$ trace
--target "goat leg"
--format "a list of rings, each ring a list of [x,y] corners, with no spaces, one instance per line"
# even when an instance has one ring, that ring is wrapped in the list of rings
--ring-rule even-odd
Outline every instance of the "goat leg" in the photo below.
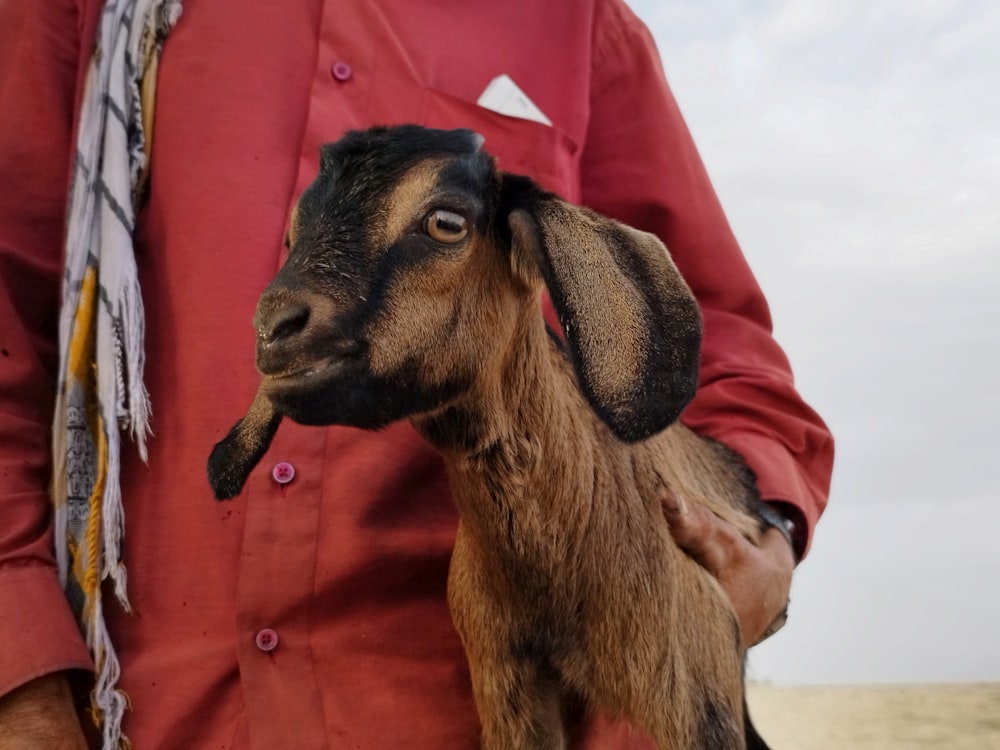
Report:
[[[266,452],[277,430],[281,418],[261,388],[256,395],[245,416],[236,423],[225,437],[215,445],[208,459],[207,468],[209,480],[216,498],[220,500],[229,499],[239,494],[249,474]]]
[[[503,641],[482,641],[475,645],[466,640],[470,673],[475,701],[482,725],[481,750],[564,750],[567,746],[561,692],[554,676],[546,674],[546,667],[504,652]]]
[[[544,655],[527,653],[523,644],[530,639],[530,627],[508,603],[494,596],[488,571],[478,564],[473,544],[467,540],[460,523],[449,572],[448,597],[453,621],[465,647],[475,703],[482,725],[481,746],[483,750],[564,750],[567,746],[561,693],[558,677]]]

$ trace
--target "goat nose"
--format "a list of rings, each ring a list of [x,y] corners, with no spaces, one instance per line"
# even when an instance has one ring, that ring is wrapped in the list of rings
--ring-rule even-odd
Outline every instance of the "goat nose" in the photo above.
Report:
[[[308,322],[310,315],[310,309],[306,304],[286,306],[275,311],[259,324],[257,332],[259,343],[265,346],[275,344],[294,336],[302,331]]]

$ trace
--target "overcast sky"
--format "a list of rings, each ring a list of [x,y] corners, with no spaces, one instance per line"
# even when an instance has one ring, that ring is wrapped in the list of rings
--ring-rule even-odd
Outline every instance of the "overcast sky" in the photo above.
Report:
[[[656,37],[667,73],[742,246],[771,303],[777,336],[790,356],[800,390],[829,423],[838,442],[832,497],[809,556],[795,576],[789,626],[751,656],[751,677],[783,684],[864,682],[1000,680],[1000,439],[1000,376],[1000,4],[993,0],[629,0]]]

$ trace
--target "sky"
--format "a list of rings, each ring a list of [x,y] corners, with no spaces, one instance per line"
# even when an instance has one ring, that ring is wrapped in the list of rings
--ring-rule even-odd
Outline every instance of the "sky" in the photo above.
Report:
[[[788,626],[750,654],[750,678],[780,684],[1000,681],[1000,439],[1000,189],[1000,5],[993,0],[628,0],[655,37],[672,87],[738,238],[771,305],[776,336],[789,355],[800,391],[829,424],[838,442],[830,504],[815,534],[812,552],[795,573]]]

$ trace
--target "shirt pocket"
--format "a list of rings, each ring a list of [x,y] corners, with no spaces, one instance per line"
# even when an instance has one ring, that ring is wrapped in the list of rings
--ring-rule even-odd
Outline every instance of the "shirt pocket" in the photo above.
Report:
[[[484,150],[493,155],[499,168],[503,171],[530,176],[544,188],[574,202],[579,202],[578,157],[578,146],[568,135],[556,127],[533,121],[499,114],[468,101],[428,87],[424,92],[419,119],[420,124],[439,129],[467,128],[484,136]]]

